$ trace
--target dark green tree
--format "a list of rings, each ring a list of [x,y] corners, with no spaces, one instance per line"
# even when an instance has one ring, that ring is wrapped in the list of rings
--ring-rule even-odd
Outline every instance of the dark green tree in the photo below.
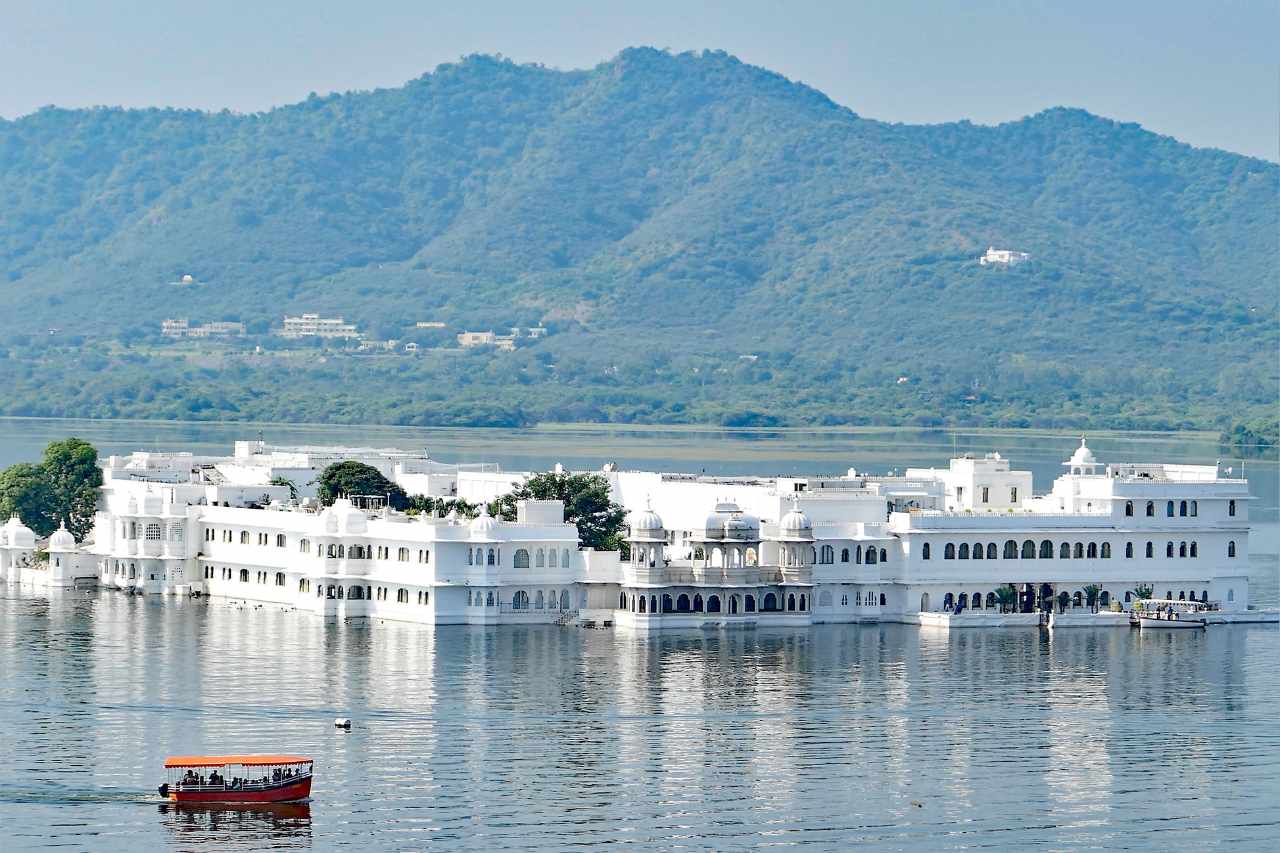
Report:
[[[96,448],[86,441],[72,437],[63,440],[52,442],[46,447],[40,467],[45,478],[56,523],[62,521],[79,542],[92,530],[102,479],[101,470],[98,466],[98,454]]]
[[[408,513],[414,515],[422,514],[442,517],[455,510],[461,517],[472,518],[478,516],[478,505],[459,498],[434,497],[422,495],[414,495],[409,498]]]
[[[534,475],[514,491],[497,499],[490,508],[491,512],[511,521],[516,518],[516,503],[520,500],[561,500],[565,507],[565,520],[577,526],[581,544],[585,547],[603,550],[619,550],[621,543],[621,535],[625,525],[626,510],[610,499],[608,480],[598,474],[567,474],[550,472]]]
[[[313,484],[317,485],[317,495],[323,505],[331,505],[338,497],[358,495],[384,497],[388,500],[392,508],[402,510],[409,507],[410,502],[403,488],[389,480],[375,467],[353,460],[328,465]]]
[[[6,520],[15,514],[39,536],[47,536],[56,528],[51,497],[46,479],[39,465],[28,463],[18,463],[0,471],[0,517]]]

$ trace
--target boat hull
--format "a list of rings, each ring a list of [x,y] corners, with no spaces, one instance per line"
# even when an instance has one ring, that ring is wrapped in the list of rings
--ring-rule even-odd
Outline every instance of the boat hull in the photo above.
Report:
[[[311,787],[311,776],[296,781],[259,790],[192,790],[170,789],[167,796],[171,802],[179,804],[247,804],[294,803],[309,800]]]
[[[1142,629],[1170,630],[1179,629],[1199,629],[1204,628],[1206,624],[1204,620],[1194,619],[1160,619],[1149,617],[1140,617],[1139,622]]]

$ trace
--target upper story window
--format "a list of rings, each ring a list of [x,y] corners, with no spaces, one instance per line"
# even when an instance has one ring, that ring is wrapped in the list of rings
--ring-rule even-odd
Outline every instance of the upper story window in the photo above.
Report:
[[[241,531],[239,539],[240,544],[249,544],[249,531]]]
[[[1233,499],[1228,501],[1228,515],[1232,517],[1236,516],[1236,501]]]
[[[286,547],[286,538],[285,534],[281,533],[276,535],[276,547],[282,548]]]
[[[983,486],[981,489],[981,499],[982,503],[989,503],[989,487]]]
[[[1175,505],[1173,500],[1168,500],[1166,508],[1166,516],[1171,518],[1175,516]]]
[[[1124,513],[1126,517],[1132,517],[1134,513],[1133,501],[1126,501],[1125,506],[1125,511]]]
[[[925,542],[927,543],[923,543],[922,550],[922,559],[926,560],[930,559],[931,555],[931,548],[930,543]]]
[[[1155,506],[1153,501],[1148,501],[1146,504],[1145,515],[1148,517],[1155,517]]]
[[[1016,504],[1018,500],[1018,491],[1017,487],[1011,487],[1010,492],[1010,503]]]
[[[161,538],[161,526],[157,523],[150,523],[145,526],[145,539],[148,541],[159,541]]]

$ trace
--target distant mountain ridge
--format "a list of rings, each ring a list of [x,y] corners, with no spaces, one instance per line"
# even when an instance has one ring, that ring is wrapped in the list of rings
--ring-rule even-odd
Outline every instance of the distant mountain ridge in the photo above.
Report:
[[[747,410],[776,423],[916,419],[1041,423],[1097,418],[1113,424],[1212,425],[1224,410],[1256,410],[1274,403],[1280,167],[1263,161],[1188,145],[1076,109],[1055,108],[1003,126],[888,124],[864,118],[813,90],[719,52],[678,54],[637,47],[591,70],[563,72],[476,55],[397,88],[328,96],[254,115],[171,110],[51,109],[0,124],[0,210],[0,335],[30,334],[52,326],[93,337],[155,330],[165,316],[263,322],[306,310],[338,314],[386,337],[422,318],[443,320],[458,328],[503,328],[546,320],[554,333],[537,347],[479,371],[532,420],[557,419],[569,401],[598,400],[572,414],[592,419],[717,420]],[[980,268],[975,259],[990,245],[1028,251],[1032,262],[1010,269]],[[267,416],[257,403],[212,404],[209,416]],[[415,381],[461,393],[455,368],[442,368]],[[66,413],[121,412],[98,402],[67,403]],[[731,374],[734,390],[708,388],[706,370]],[[206,283],[190,289],[168,284],[185,272]]]

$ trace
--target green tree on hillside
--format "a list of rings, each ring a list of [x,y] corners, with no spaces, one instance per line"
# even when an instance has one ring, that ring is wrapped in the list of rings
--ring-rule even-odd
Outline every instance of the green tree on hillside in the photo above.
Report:
[[[317,495],[323,505],[330,505],[339,497],[357,495],[385,497],[393,508],[401,510],[408,508],[409,500],[403,488],[389,480],[377,469],[367,464],[352,460],[330,464],[313,483],[317,486]]]
[[[549,472],[534,475],[514,491],[497,499],[490,507],[491,511],[507,520],[516,519],[516,503],[521,500],[561,500],[565,507],[565,521],[577,525],[581,546],[603,550],[618,550],[622,543],[622,532],[625,526],[626,510],[610,498],[608,481],[600,474],[569,474]]]

